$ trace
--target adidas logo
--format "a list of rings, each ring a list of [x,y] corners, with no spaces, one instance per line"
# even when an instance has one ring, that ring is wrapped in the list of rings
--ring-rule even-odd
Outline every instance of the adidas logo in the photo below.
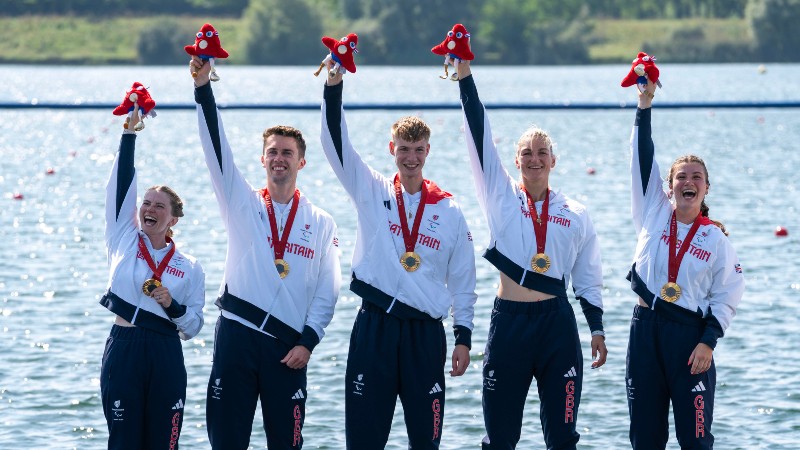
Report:
[[[564,375],[565,378],[569,378],[577,376],[577,372],[574,366],[565,374]]]
[[[434,394],[442,392],[442,390],[440,386],[437,382],[429,392],[429,394]]]
[[[704,385],[702,381],[701,381],[690,391],[693,392],[702,392],[706,391],[706,387]]]
[[[183,399],[179,399],[177,403],[171,408],[174,410],[184,409],[184,404],[182,400]]]
[[[299,389],[291,398],[292,400],[296,400],[303,399],[305,398],[304,394],[303,394],[301,389]]]

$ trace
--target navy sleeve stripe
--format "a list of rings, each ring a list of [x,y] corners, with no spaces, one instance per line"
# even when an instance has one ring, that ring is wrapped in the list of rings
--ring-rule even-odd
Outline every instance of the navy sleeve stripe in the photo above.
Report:
[[[603,320],[602,322],[603,313],[602,309],[590,303],[589,301],[582,297],[577,297],[588,325],[591,331],[603,331]]]
[[[118,220],[124,200],[131,186],[135,174],[134,159],[136,134],[128,133],[122,135],[119,148],[119,157],[117,178],[116,187],[116,219]]]
[[[341,165],[343,166],[343,157],[342,140],[341,123],[342,117],[341,113],[342,107],[342,95],[344,81],[337,85],[331,86],[325,85],[324,92],[324,98],[326,105],[326,121],[330,135],[337,153]]]
[[[642,190],[643,195],[647,193],[648,184],[650,177],[650,172],[653,166],[654,152],[654,144],[652,140],[651,129],[651,115],[652,107],[645,109],[637,109],[635,125],[638,127],[638,147],[640,167],[640,172],[642,183]]]
[[[222,165],[221,146],[217,109],[214,96],[209,82],[208,84],[195,88],[195,101],[201,106],[206,124],[221,172],[223,169]]]
[[[471,75],[459,80],[459,84],[461,93],[461,100],[466,118],[474,141],[481,167],[483,170],[483,148],[484,126],[484,108],[479,98],[476,86],[474,82],[474,78]]]

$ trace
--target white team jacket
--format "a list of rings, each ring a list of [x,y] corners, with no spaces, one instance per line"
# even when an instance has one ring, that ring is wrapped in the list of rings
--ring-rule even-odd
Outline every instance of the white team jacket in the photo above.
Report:
[[[493,140],[489,121],[476,89],[473,76],[460,80],[466,139],[479,202],[488,221],[490,233],[489,254],[494,249],[517,265],[530,271],[532,258],[537,252],[536,238],[526,196],[519,184],[506,170],[502,164]],[[542,278],[533,289],[554,294],[544,286],[557,284],[565,292],[571,280],[576,297],[584,299],[602,310],[602,271],[599,247],[594,227],[586,209],[582,204],[556,191],[551,191],[548,201],[549,215],[545,251],[551,260],[551,268],[542,275],[550,280]],[[535,202],[537,213],[541,213],[542,202]]]
[[[290,272],[286,278],[280,279],[274,264],[273,238],[263,198],[244,178],[234,162],[210,85],[207,84],[195,90],[200,138],[223,221],[228,234],[228,248],[220,296],[227,292],[261,309],[304,336],[303,345],[310,345],[309,350],[324,336],[324,328],[331,322],[340,287],[341,274],[336,226],[332,217],[301,194],[298,210],[288,240],[284,258],[290,266]],[[251,328],[258,329],[260,324],[253,324],[223,309],[222,314]],[[306,340],[311,329],[317,336],[316,342]]]
[[[651,136],[651,108],[638,110],[630,141],[632,186],[632,216],[638,239],[633,268],[653,296],[653,307],[657,310],[661,288],[668,280],[668,256],[669,228],[673,207],[663,187],[664,183],[660,176],[659,167],[655,159],[654,146]],[[676,283],[681,287],[682,295],[674,304],[707,318],[711,314],[719,323],[723,332],[730,324],[744,291],[744,277],[735,250],[721,230],[712,222],[706,221],[699,228],[680,266]],[[677,244],[679,247],[692,225],[678,222]]]
[[[134,313],[126,319],[134,325],[148,327],[162,322],[159,318],[174,324],[182,339],[189,339],[195,336],[203,326],[203,312],[205,289],[205,274],[200,264],[191,256],[176,250],[162,276],[162,284],[168,288],[174,302],[186,307],[184,315],[171,319],[163,308],[152,298],[143,293],[142,284],[154,274],[138,250],[139,235],[143,237],[148,250],[156,263],[160,262],[174,243],[160,250],[153,249],[147,236],[139,230],[137,204],[137,179],[134,167],[134,156],[136,135],[132,133],[122,134],[119,150],[114,161],[106,190],[105,240],[110,268],[108,290],[101,303],[114,312],[124,316],[118,308],[131,309],[123,305],[115,304],[107,299],[121,300],[132,306]],[[156,315],[153,322],[147,322],[146,317]]]
[[[446,319],[452,306],[453,325],[473,329],[476,275],[473,243],[465,219],[457,203],[450,197],[441,198],[433,205],[430,199],[424,210],[415,251],[421,256],[421,267],[413,272],[408,272],[400,265],[400,257],[405,251],[393,181],[374,170],[363,161],[350,141],[341,103],[343,83],[335,86],[325,86],[325,96],[322,105],[322,123],[321,136],[322,146],[332,167],[354,204],[358,215],[357,235],[352,263],[353,273],[357,278],[400,301],[437,319]],[[410,204],[406,193],[405,212],[416,213],[419,199]],[[412,216],[408,223],[410,228],[414,220]]]

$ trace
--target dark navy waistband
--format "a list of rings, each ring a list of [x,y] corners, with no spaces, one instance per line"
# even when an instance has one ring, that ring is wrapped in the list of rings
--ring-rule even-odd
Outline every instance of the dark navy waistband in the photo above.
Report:
[[[495,246],[486,250],[483,257],[499,270],[521,286],[558,297],[567,297],[565,278],[557,279],[532,271],[523,268],[498,251]]]
[[[170,320],[157,315],[149,311],[139,308],[124,300],[109,290],[101,299],[99,303],[111,311],[137,327],[142,327],[167,335],[177,335],[178,330],[176,325]]]
[[[523,302],[507,300],[496,297],[494,304],[494,310],[500,312],[523,315],[541,314],[554,311],[565,308],[571,308],[567,297],[557,297],[540,301],[532,302]]]
[[[700,329],[704,329],[706,325],[705,319],[679,306],[662,301],[657,303],[655,309],[651,309],[637,304],[634,309],[633,317],[637,319],[650,320],[664,319],[689,326],[695,327]]]
[[[231,313],[251,323],[256,327],[280,340],[288,345],[293,346],[300,340],[301,333],[269,313],[254,305],[229,293],[226,284],[224,293],[216,300],[215,304],[222,309]]]
[[[150,339],[169,340],[179,340],[177,333],[168,335],[147,328],[135,326],[131,327],[114,324],[111,329],[109,336],[118,340],[146,340]]]
[[[371,285],[360,280],[353,274],[350,286],[350,290],[362,298],[362,308],[370,308],[370,305],[383,312],[404,320],[431,320],[440,321],[444,318],[435,318],[430,315],[404,303],[385,293],[379,289]],[[368,311],[376,311],[373,309],[364,309]]]
[[[634,310],[634,318],[646,319],[653,317],[647,314],[656,314],[666,319],[687,325],[701,327],[705,327],[706,321],[701,313],[692,311],[657,297],[649,290],[644,282],[637,273],[635,263],[634,263],[627,277],[631,284],[632,289],[649,307],[643,307],[638,304]],[[636,315],[639,310],[642,317]],[[657,298],[657,302],[652,301]]]

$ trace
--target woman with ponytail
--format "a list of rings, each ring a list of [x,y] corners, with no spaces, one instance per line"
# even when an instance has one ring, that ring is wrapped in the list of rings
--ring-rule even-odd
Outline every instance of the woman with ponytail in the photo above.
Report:
[[[633,449],[664,449],[669,437],[668,414],[671,401],[678,443],[682,449],[712,449],[714,440],[711,429],[716,378],[713,350],[734,316],[744,290],[742,269],[722,223],[710,220],[705,199],[710,187],[708,172],[702,159],[693,155],[681,156],[671,166],[667,182],[669,191],[663,190],[651,134],[651,118],[655,84],[650,81],[639,95],[636,119],[631,138],[632,202],[633,222],[639,237],[633,265],[628,277],[633,291],[639,296],[632,318],[626,369],[626,383],[631,424],[629,435]]]
[[[193,257],[178,250],[172,238],[172,228],[183,215],[183,202],[171,188],[161,185],[153,186],[146,191],[137,213],[137,180],[134,159],[136,136],[135,130],[140,118],[135,109],[131,120],[123,133],[107,186],[105,239],[110,269],[108,289],[99,302],[116,315],[103,355],[100,383],[103,408],[109,430],[108,449],[134,449],[177,448],[186,400],[187,377],[180,339],[187,340],[195,336],[203,325],[203,311],[205,290],[203,269]]]

